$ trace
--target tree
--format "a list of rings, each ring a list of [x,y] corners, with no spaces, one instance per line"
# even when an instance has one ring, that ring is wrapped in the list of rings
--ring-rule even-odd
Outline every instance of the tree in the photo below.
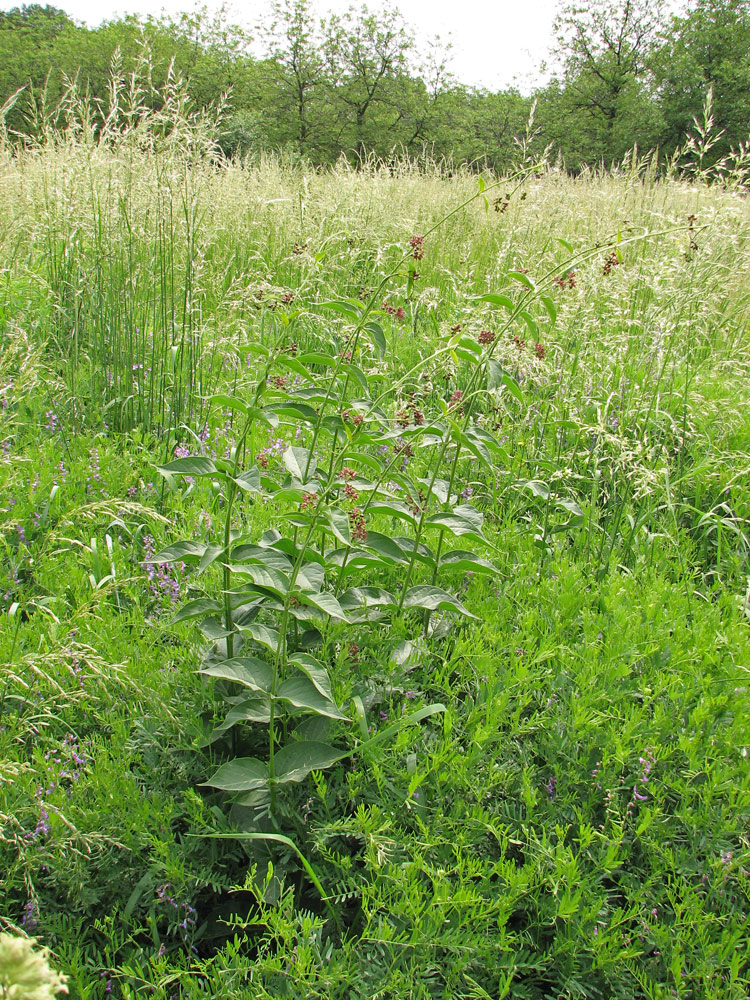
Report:
[[[387,151],[403,138],[394,131],[401,118],[401,110],[406,97],[409,54],[413,51],[414,39],[398,12],[386,7],[377,15],[364,6],[357,12],[352,7],[342,16],[332,15],[326,24],[326,53],[339,111],[339,142],[344,148],[350,147],[362,152],[372,148]],[[387,149],[383,149],[383,138],[388,142]]]
[[[648,146],[658,137],[659,117],[651,86],[650,62],[664,24],[662,0],[585,0],[564,6],[556,19],[557,56],[562,68],[562,77],[553,80],[545,96],[540,119],[548,128],[556,115],[559,123],[558,134],[576,138],[580,160],[613,159],[621,157],[635,142]]]
[[[672,18],[670,36],[660,48],[655,61],[656,80],[665,122],[664,142],[670,150],[683,141],[685,133],[690,131],[694,117],[698,116],[709,88],[713,91],[713,113],[715,130],[725,132],[712,151],[714,157],[718,158],[750,137],[750,4],[745,0],[695,0],[691,9],[682,16]]]
[[[330,143],[325,135],[329,85],[328,66],[323,54],[324,40],[320,24],[314,18],[309,0],[275,0],[271,9],[272,21],[260,28],[266,42],[268,58],[264,65],[265,73],[264,106],[270,118],[269,125],[282,145],[292,143],[300,155],[320,156]]]
[[[55,64],[54,52],[60,37],[74,29],[74,23],[65,12],[55,7],[33,4],[0,13],[0,106],[21,88],[41,90],[52,73],[50,84],[54,96],[59,95],[61,87],[60,75]],[[7,125],[11,130],[23,131],[26,125],[25,114],[26,100],[19,100],[7,115]]]

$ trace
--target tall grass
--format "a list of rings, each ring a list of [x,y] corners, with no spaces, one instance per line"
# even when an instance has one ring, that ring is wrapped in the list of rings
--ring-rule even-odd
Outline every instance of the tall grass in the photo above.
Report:
[[[72,91],[40,144],[0,150],[0,473],[2,649],[0,863],[7,868],[0,921],[37,932],[55,948],[76,997],[206,995],[432,998],[614,997],[618,1000],[744,1000],[749,982],[745,746],[750,490],[749,204],[740,189],[657,175],[651,158],[572,178],[545,163],[506,179],[397,160],[319,170],[267,156],[229,162],[214,154],[210,119],[190,114],[174,81],[157,112],[135,83],[113,91],[109,109],[92,109]],[[388,611],[325,627],[319,654],[338,706],[361,705],[329,738],[360,751],[332,770],[315,770],[287,793],[275,821],[294,825],[325,894],[307,893],[295,851],[257,852],[229,837],[254,808],[196,788],[228,754],[268,755],[295,737],[296,712],[243,724],[239,751],[227,734],[225,702],[236,705],[236,689],[200,680],[197,630],[169,620],[182,596],[234,627],[233,573],[225,554],[238,538],[273,543],[277,593],[290,554],[300,570],[306,524],[319,585],[340,596],[344,580],[401,594]],[[418,483],[443,512],[452,491],[484,517],[482,553],[453,552],[454,563],[496,568],[454,577],[456,596],[481,624],[403,608],[411,583],[435,584],[427,555],[395,531],[436,538]],[[366,496],[355,511],[410,552],[389,563],[328,548],[325,524],[362,538],[345,486]],[[320,509],[295,479],[303,448],[318,451]],[[348,455],[349,405],[376,417],[359,455]],[[290,593],[262,613],[298,638]],[[467,429],[494,437],[492,462],[463,449]],[[204,576],[154,555],[182,535],[169,557],[206,562]],[[154,465],[189,478],[159,492]],[[372,350],[351,332],[376,320]],[[270,434],[251,401],[280,419]],[[410,655],[388,658],[400,639],[413,641]],[[341,928],[329,922],[323,906],[340,908]],[[207,620],[203,636],[214,642],[221,623]],[[382,503],[370,505],[373,466]],[[264,470],[238,479],[245,460]],[[443,430],[418,447],[432,421]]]

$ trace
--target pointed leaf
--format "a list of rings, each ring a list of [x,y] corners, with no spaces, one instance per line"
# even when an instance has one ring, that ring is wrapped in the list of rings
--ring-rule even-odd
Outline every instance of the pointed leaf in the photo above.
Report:
[[[172,619],[172,624],[198,617],[210,612],[221,612],[224,606],[219,602],[213,599],[205,598],[200,598],[195,600],[188,602],[181,608],[177,612]]]
[[[285,680],[279,687],[276,697],[281,700],[287,701],[296,708],[307,710],[326,717],[337,719],[346,719],[346,716],[341,713],[333,701],[321,694],[316,687],[308,677],[298,675]]]
[[[334,595],[329,592],[322,592],[296,591],[295,595],[302,603],[311,605],[333,618],[343,621],[348,621],[347,616]]]
[[[270,691],[273,681],[273,669],[268,663],[254,657],[236,657],[216,663],[201,669],[200,673],[219,679],[232,681],[250,689],[265,692]]]
[[[493,564],[472,552],[464,550],[454,550],[446,553],[441,559],[440,564],[441,568],[459,570],[481,574],[493,575],[497,575],[499,571]]]
[[[513,311],[514,307],[513,301],[506,295],[495,293],[487,293],[479,296],[473,296],[471,299],[472,302],[486,302],[495,307],[504,307],[509,311]]]
[[[278,652],[279,640],[279,630],[257,623],[238,626],[239,630],[244,634],[248,635],[257,643],[267,648],[274,653]]]
[[[270,703],[268,697],[256,697],[245,700],[234,706],[227,714],[223,723],[212,731],[209,742],[213,742],[236,725],[243,722],[255,722],[265,724],[270,723]]]
[[[244,492],[261,492],[260,472],[256,467],[252,467],[233,480],[238,487]]]
[[[268,779],[268,769],[266,764],[256,758],[237,758],[224,764],[202,785],[217,788],[224,791],[233,792],[248,791],[266,786]]]
[[[282,460],[284,465],[293,477],[301,482],[305,482],[308,478],[313,476],[317,465],[315,459],[311,457],[308,449],[292,446],[283,453]]]
[[[175,542],[167,546],[151,558],[143,561],[149,564],[159,564],[183,561],[188,562],[201,559],[204,555],[208,546],[202,542],[187,540]]]
[[[292,563],[285,555],[274,548],[247,544],[237,546],[231,550],[231,559],[233,563],[256,562],[278,571],[286,573],[290,573],[292,569]]]
[[[320,770],[328,767],[349,755],[350,751],[341,751],[329,745],[315,741],[292,741],[277,751],[274,758],[275,780],[281,783],[300,781],[313,770]]]
[[[387,344],[385,334],[379,323],[371,322],[364,325],[364,330],[368,332],[375,347],[378,358],[381,360],[385,357],[387,349]]]
[[[258,563],[244,563],[242,564],[228,564],[228,568],[232,573],[250,580],[254,585],[269,590],[283,598],[289,590],[289,579],[279,571]]]
[[[528,275],[521,271],[511,270],[507,272],[508,276],[514,279],[524,285],[531,290],[535,289],[534,283]]]
[[[333,702],[333,696],[330,678],[326,669],[316,658],[309,654],[301,652],[296,652],[289,657],[289,661],[306,675],[324,697]]]
[[[410,588],[406,595],[404,602],[404,608],[418,608],[432,611],[437,609],[455,611],[468,617],[477,618],[477,616],[468,611],[458,599],[446,591],[434,586],[425,585]]]
[[[367,547],[372,549],[382,557],[389,563],[404,564],[408,564],[408,559],[398,545],[395,544],[390,537],[375,531],[368,531],[366,542]]]
[[[219,471],[214,461],[206,457],[200,456],[191,456],[189,457],[179,458],[156,468],[161,473],[198,476],[217,475]]]
[[[343,511],[337,508],[330,508],[327,512],[327,520],[333,534],[340,542],[346,546],[351,545],[351,539],[349,519],[348,515]]]

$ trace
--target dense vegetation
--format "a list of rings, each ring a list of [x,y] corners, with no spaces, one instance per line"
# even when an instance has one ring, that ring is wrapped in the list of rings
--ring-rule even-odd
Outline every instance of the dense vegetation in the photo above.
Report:
[[[170,82],[154,108],[114,86],[107,124],[93,131],[89,103],[70,99],[66,130],[0,150],[0,600],[0,922],[4,931],[37,935],[77,998],[274,998],[745,1000],[750,990],[748,737],[750,442],[748,303],[750,212],[737,174],[706,174],[697,135],[687,181],[631,156],[627,169],[567,175],[532,154],[502,178],[404,161],[318,171],[269,156],[232,161],[216,156],[214,118],[187,113],[183,91]],[[0,938],[0,969],[15,946]]]
[[[538,153],[550,146],[553,158],[559,154],[568,169],[619,161],[636,143],[640,149],[660,148],[662,157],[672,157],[712,92],[717,143],[710,152],[712,162],[747,143],[750,118],[750,7],[745,0],[694,0],[671,18],[652,0],[586,0],[560,8],[550,82],[527,96],[512,88],[496,93],[464,86],[450,74],[449,50],[438,42],[420,52],[410,29],[396,11],[378,8],[318,20],[307,0],[275,0],[264,23],[249,31],[205,12],[172,20],[128,17],[91,28],[75,23],[61,9],[31,5],[0,13],[0,105],[26,87],[6,116],[10,130],[39,139],[51,122],[59,125],[70,115],[71,89],[107,105],[111,69],[124,81],[135,71],[148,81],[138,99],[158,106],[170,70],[187,79],[190,95],[200,108],[212,106],[228,94],[227,116],[216,137],[226,153],[283,150],[317,164],[333,164],[343,152],[353,163],[372,153],[382,158],[396,152],[480,164],[505,171],[515,158],[514,136],[520,135],[535,103]]]

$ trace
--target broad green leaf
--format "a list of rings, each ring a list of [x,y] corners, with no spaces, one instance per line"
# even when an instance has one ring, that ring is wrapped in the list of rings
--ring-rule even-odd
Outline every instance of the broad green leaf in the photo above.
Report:
[[[458,427],[454,433],[454,438],[463,448],[467,450],[479,460],[480,464],[491,470],[493,466],[492,458],[484,442],[463,432]]]
[[[358,608],[381,607],[396,607],[398,603],[394,595],[387,591],[376,587],[357,587],[348,589],[341,597],[341,605],[347,612]]]
[[[264,692],[270,691],[273,680],[273,671],[271,666],[266,662],[254,657],[237,657],[228,659],[200,669],[200,673],[214,678],[235,682],[253,690]]]
[[[381,567],[385,565],[384,561],[379,557],[362,549],[340,548],[326,552],[326,561],[328,565],[336,567],[343,568],[344,575],[353,571],[374,567]]]
[[[453,595],[435,586],[424,585],[410,588],[407,592],[404,602],[404,608],[417,608],[431,611],[440,609],[454,611],[471,618],[477,618],[477,616],[468,611],[462,603]]]
[[[281,403],[273,404],[273,409],[275,413],[283,416],[287,416],[310,423],[315,423],[318,417],[317,413],[312,407],[305,403],[287,400]]]
[[[295,666],[307,676],[321,694],[326,699],[333,701],[333,696],[330,679],[327,670],[316,658],[309,654],[301,652],[296,652],[289,657],[289,662]]]
[[[370,510],[377,511],[383,511],[389,513],[395,517],[405,521],[416,528],[417,522],[417,518],[410,507],[405,503],[401,501],[389,499],[390,500],[376,500],[370,504]]]
[[[525,322],[531,333],[537,340],[539,336],[539,330],[536,322],[528,311],[522,310],[519,314]]]
[[[349,519],[347,513],[337,508],[329,508],[326,514],[326,518],[333,534],[340,542],[346,546],[351,546],[351,539]]]
[[[229,792],[242,792],[266,786],[268,779],[268,769],[266,764],[256,758],[237,758],[222,765],[203,785]]]
[[[503,384],[503,370],[500,364],[495,360],[491,358],[487,360],[487,385],[488,389],[499,389]]]
[[[301,591],[295,591],[295,595],[300,602],[311,605],[333,618],[343,621],[347,621],[347,615],[336,598],[332,593],[321,591],[317,592]]]
[[[191,456],[177,459],[163,465],[157,466],[158,472],[163,473],[181,475],[203,476],[210,475],[216,475],[220,472],[214,461],[206,457],[200,456]]]
[[[279,700],[287,701],[295,708],[304,709],[329,718],[340,719],[346,719],[332,700],[322,694],[308,677],[297,675],[286,680],[279,686],[276,696]]]
[[[296,580],[297,586],[303,590],[311,592],[317,592],[322,589],[325,579],[325,573],[323,565],[316,562],[306,562],[303,567],[298,570]]]
[[[355,322],[359,321],[361,317],[359,309],[347,302],[337,301],[330,301],[317,304],[317,308],[339,312]]]
[[[385,334],[382,327],[376,322],[365,323],[364,330],[368,332],[375,347],[377,356],[381,360],[385,357],[387,349],[387,344]]]
[[[231,630],[227,630],[221,622],[215,618],[211,617],[202,620],[199,624],[199,628],[202,634],[211,642],[215,642],[226,637],[231,634]]]
[[[224,606],[217,600],[206,598],[200,598],[195,600],[188,602],[179,609],[172,619],[172,624],[198,617],[211,612],[221,612]]]
[[[224,550],[222,546],[216,545],[208,545],[198,565],[197,572],[201,573],[210,566],[213,562],[224,554]]]
[[[337,363],[337,359],[331,355],[320,352],[307,352],[298,356],[298,360],[305,366],[315,365],[319,365],[327,367],[336,367]]]
[[[451,512],[443,512],[431,515],[427,518],[425,523],[430,526],[443,528],[451,531],[455,536],[468,535],[473,535],[478,538],[483,539],[481,534],[483,518],[482,514],[468,505],[459,505]]]
[[[509,311],[513,311],[514,307],[513,301],[506,295],[495,293],[488,293],[478,296],[473,296],[470,301],[475,302],[486,302],[496,307],[503,307]]]
[[[408,560],[399,546],[395,544],[390,537],[375,531],[368,531],[365,544],[371,549],[388,562],[398,564],[408,564]]]
[[[522,389],[516,380],[506,372],[503,374],[502,379],[503,384],[519,402],[522,406],[526,406],[526,400]]]
[[[435,559],[434,554],[430,548],[423,543],[416,543],[415,539],[411,537],[401,536],[396,536],[392,539],[410,559],[414,555],[419,561],[432,568],[435,564]]]
[[[289,579],[279,571],[258,563],[245,563],[241,564],[228,564],[228,569],[234,574],[241,577],[247,578],[256,586],[269,590],[281,597],[285,596],[289,589]]]
[[[514,482],[514,485],[528,490],[534,495],[546,500],[550,495],[550,490],[547,484],[541,481],[533,480],[523,480]]]
[[[275,780],[281,783],[300,781],[313,770],[321,770],[328,767],[349,755],[350,751],[341,751],[329,745],[315,741],[292,741],[277,751],[274,758]]]
[[[459,570],[481,574],[497,575],[499,571],[493,564],[469,551],[456,549],[446,553],[442,557],[440,561],[441,568]]]
[[[345,464],[362,465],[369,469],[378,476],[381,474],[383,467],[383,462],[377,458],[366,453],[356,452],[348,452],[344,457]]]
[[[227,714],[223,723],[212,731],[210,739],[212,743],[239,722],[254,722],[266,724],[270,723],[270,703],[268,697],[255,697],[236,704]]]
[[[244,492],[261,492],[260,472],[256,467],[252,467],[233,480],[238,487]]]
[[[239,630],[260,645],[264,646],[274,653],[278,652],[279,640],[279,634],[278,630],[259,623],[250,623],[250,624],[238,626]]]
[[[181,561],[189,562],[193,560],[198,560],[202,559],[208,547],[206,543],[195,541],[186,540],[176,542],[167,546],[147,561],[150,564],[160,564]]]
[[[540,300],[548,314],[552,325],[556,324],[557,312],[556,307],[553,300],[549,296],[541,295]]]
[[[231,549],[231,559],[233,563],[256,562],[281,572],[290,573],[292,569],[292,563],[285,555],[274,548],[248,544],[243,544]]]
[[[209,402],[223,408],[232,410],[246,416],[249,408],[249,404],[243,400],[225,393],[220,393],[209,396]]]
[[[286,468],[292,476],[301,482],[305,482],[308,478],[314,475],[317,464],[314,458],[311,457],[309,450],[301,447],[290,446],[283,454],[282,460]]]
[[[507,272],[508,277],[510,277],[524,285],[529,289],[533,291],[535,288],[535,284],[529,276],[523,272],[514,270],[511,270]]]

